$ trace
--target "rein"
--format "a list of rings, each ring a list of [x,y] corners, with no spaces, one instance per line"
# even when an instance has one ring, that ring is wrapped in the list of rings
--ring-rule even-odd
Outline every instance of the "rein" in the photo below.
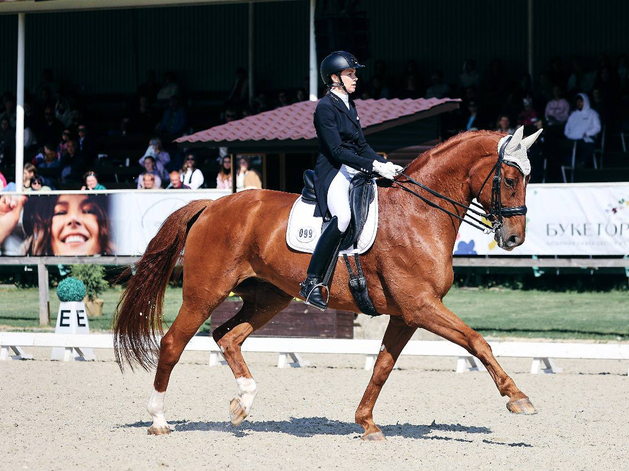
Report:
[[[494,233],[502,227],[504,218],[527,214],[526,206],[503,208],[501,202],[501,166],[504,161],[504,151],[511,139],[510,135],[499,150],[497,162],[488,174],[476,196],[477,201],[489,179],[493,174],[491,198],[489,212],[485,212],[483,206],[473,201],[469,205],[465,205],[446,196],[441,194],[403,173],[400,174],[405,177],[405,181],[393,180],[393,184],[417,197],[428,205],[441,211],[486,233]],[[461,216],[433,202],[409,188],[402,183],[410,183],[449,203],[464,209],[466,213],[473,213],[474,215],[466,214],[472,221],[465,219],[465,214]],[[488,225],[482,218],[492,222]]]

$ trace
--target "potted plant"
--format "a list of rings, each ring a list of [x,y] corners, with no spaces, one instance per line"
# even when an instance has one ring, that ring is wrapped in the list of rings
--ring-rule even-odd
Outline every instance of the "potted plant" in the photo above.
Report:
[[[104,279],[105,271],[104,266],[93,264],[82,264],[78,265],[73,265],[70,270],[71,276],[78,279],[84,283],[86,291],[85,299],[84,300],[88,316],[91,317],[101,317],[103,308],[104,301],[98,297],[109,285]]]

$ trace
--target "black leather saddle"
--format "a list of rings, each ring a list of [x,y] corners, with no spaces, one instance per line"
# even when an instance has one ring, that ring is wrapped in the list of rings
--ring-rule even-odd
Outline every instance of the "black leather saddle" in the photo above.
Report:
[[[371,177],[362,173],[358,173],[352,179],[350,183],[350,198],[351,220],[340,247],[341,251],[350,249],[356,246],[368,217],[369,206],[373,200],[375,195],[375,186]],[[314,188],[314,171],[309,169],[304,172],[304,187],[301,194],[303,202],[310,204],[316,204],[316,194]],[[323,231],[330,218],[328,214],[328,217],[324,218]]]

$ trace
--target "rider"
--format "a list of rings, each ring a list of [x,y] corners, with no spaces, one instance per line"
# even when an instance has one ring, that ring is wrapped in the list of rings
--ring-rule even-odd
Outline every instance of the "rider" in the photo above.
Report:
[[[314,115],[314,123],[319,143],[319,153],[315,168],[315,192],[317,196],[317,205],[315,216],[324,217],[329,213],[332,219],[324,230],[314,250],[305,281],[301,284],[300,295],[310,304],[322,310],[327,309],[327,300],[322,296],[323,280],[328,267],[337,257],[341,240],[350,223],[351,216],[349,200],[349,188],[352,177],[358,173],[375,174],[391,180],[404,169],[388,161],[373,150],[366,142],[355,106],[349,95],[355,91],[357,82],[356,69],[363,67],[352,54],[342,51],[332,53],[323,60],[320,67],[320,73],[324,83],[329,88],[328,93],[318,102]]]

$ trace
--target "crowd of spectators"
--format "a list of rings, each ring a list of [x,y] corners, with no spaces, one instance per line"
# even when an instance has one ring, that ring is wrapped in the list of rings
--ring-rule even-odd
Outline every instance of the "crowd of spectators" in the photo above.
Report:
[[[622,132],[629,115],[629,63],[626,54],[613,58],[601,54],[590,64],[583,58],[573,58],[570,63],[556,56],[534,80],[527,74],[507,70],[500,59],[492,60],[485,71],[479,71],[475,59],[465,60],[459,77],[447,77],[439,70],[421,71],[416,61],[409,60],[399,74],[391,73],[386,61],[376,60],[371,77],[360,76],[356,97],[364,99],[397,98],[403,99],[457,97],[462,99],[461,108],[447,118],[447,130],[451,133],[476,129],[489,129],[512,133],[517,126],[524,125],[528,134],[540,127],[546,128],[541,143],[533,154],[542,152],[557,169],[569,156],[576,141],[576,166],[592,165],[591,156],[604,133]],[[56,79],[51,69],[45,69],[39,82],[26,94],[24,143],[26,151],[24,185],[29,191],[44,191],[48,189],[104,189],[96,174],[108,139],[135,135],[149,143],[145,152],[127,156],[126,165],[135,176],[133,186],[139,189],[164,188],[232,188],[231,162],[228,149],[221,148],[214,157],[214,174],[205,176],[197,155],[172,145],[173,139],[196,130],[188,112],[195,104],[178,81],[176,72],[166,72],[161,83],[155,71],[150,71],[118,118],[119,125],[96,132],[98,115],[86,116],[81,97]],[[233,86],[225,92],[219,106],[211,107],[215,123],[225,123],[308,99],[304,86],[290,90],[257,91],[250,101],[246,69],[238,68],[235,73]],[[16,99],[11,93],[4,93],[0,116],[0,188],[10,188],[15,156]],[[236,185],[238,189],[261,187],[260,177],[246,157],[236,163]]]

